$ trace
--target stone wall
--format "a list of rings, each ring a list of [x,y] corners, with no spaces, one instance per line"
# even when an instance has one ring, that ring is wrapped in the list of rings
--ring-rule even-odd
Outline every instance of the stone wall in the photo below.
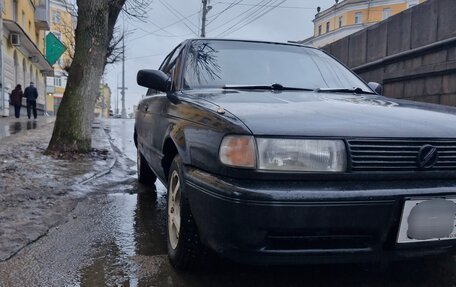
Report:
[[[456,106],[456,0],[429,0],[377,24],[328,45],[323,48],[352,69],[368,82],[372,81],[382,83],[384,87],[384,96]]]

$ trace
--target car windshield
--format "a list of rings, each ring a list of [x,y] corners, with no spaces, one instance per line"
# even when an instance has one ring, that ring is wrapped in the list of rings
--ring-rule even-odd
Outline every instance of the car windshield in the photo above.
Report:
[[[364,91],[372,92],[362,81],[342,65],[323,52],[316,49],[301,46],[267,43],[217,40],[197,40],[190,45],[185,65],[183,84],[184,89],[222,88],[228,86],[256,85],[261,86],[278,84],[284,87],[308,89],[322,89],[326,88],[337,89],[354,89],[358,88]]]

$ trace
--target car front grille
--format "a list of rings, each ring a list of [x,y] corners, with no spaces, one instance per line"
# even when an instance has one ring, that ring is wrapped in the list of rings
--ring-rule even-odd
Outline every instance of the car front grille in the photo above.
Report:
[[[351,160],[351,168],[352,172],[399,172],[434,171],[456,171],[456,140],[410,140],[382,139],[352,139],[347,141]]]

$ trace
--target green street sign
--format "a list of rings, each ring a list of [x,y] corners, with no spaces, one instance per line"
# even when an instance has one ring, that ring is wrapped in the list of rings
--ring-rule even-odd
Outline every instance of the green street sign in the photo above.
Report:
[[[66,50],[66,48],[60,40],[52,33],[48,33],[45,39],[45,45],[46,43],[45,50],[45,55],[46,59],[51,66],[55,64],[56,62]]]

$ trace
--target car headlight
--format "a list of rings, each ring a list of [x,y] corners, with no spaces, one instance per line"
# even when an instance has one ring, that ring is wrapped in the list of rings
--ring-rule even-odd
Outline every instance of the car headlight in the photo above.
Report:
[[[254,168],[256,164],[256,156],[254,138],[251,136],[234,136],[226,136],[222,141],[219,152],[219,157],[221,162],[226,165],[235,167],[248,168]]]
[[[345,172],[347,164],[345,145],[342,140],[324,140],[302,139],[279,139],[257,138],[258,152],[258,169],[266,170],[289,171],[318,172]]]

